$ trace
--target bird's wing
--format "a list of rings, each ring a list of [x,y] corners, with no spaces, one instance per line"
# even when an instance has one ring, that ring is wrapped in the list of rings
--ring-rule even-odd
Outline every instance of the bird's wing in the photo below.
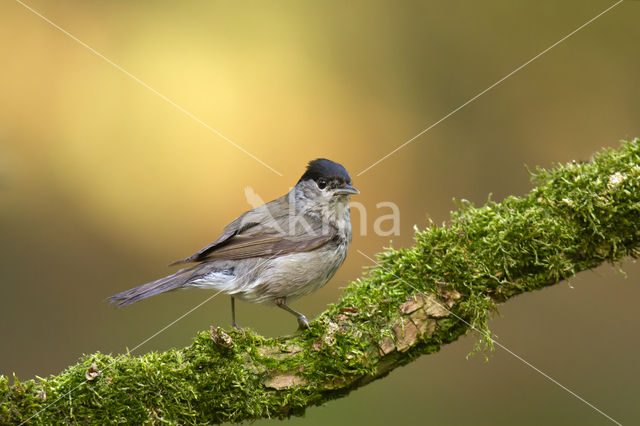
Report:
[[[298,252],[310,251],[323,245],[330,240],[334,236],[324,235],[320,235],[309,238],[289,238],[278,235],[238,235],[228,240],[228,243],[217,247],[195,261],[228,260],[234,260],[258,257],[274,257],[286,254]]]
[[[213,242],[200,250],[194,254],[186,258],[174,262],[168,265],[173,266],[186,263],[197,262],[200,257],[204,256],[208,253],[213,250],[218,246],[222,244],[237,234],[237,230],[232,231],[228,231],[224,233],[218,238]]]
[[[235,260],[256,257],[262,257],[277,256],[290,253],[310,251],[323,245],[336,236],[337,230],[331,226],[323,228],[321,222],[308,219],[304,221],[304,230],[295,232],[286,232],[291,226],[289,222],[289,207],[285,196],[245,213],[226,226],[222,235],[212,243],[191,256],[173,263],[172,265],[195,262],[200,262],[216,260]],[[299,228],[301,224],[297,222],[292,225]]]

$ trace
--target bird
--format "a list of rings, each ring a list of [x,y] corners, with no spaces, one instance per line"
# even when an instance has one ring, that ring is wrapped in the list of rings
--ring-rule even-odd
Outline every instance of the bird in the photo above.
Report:
[[[217,239],[189,257],[174,262],[168,266],[193,264],[172,274],[116,294],[107,299],[119,307],[128,305],[155,295],[173,290],[195,288],[217,290],[230,296],[232,327],[242,330],[235,318],[235,300],[276,306],[295,316],[300,329],[309,328],[309,322],[305,316],[289,307],[288,303],[317,290],[327,283],[344,262],[352,236],[349,202],[351,196],[361,192],[352,185],[351,176],[342,165],[325,158],[319,158],[309,162],[300,179],[288,193],[274,200],[247,211],[228,224]]]

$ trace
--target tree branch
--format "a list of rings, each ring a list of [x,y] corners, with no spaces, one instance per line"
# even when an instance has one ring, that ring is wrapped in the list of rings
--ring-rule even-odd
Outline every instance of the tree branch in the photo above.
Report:
[[[426,353],[433,353],[472,329],[478,330],[485,344],[491,344],[486,322],[495,305],[517,295],[557,283],[583,270],[640,253],[640,139],[623,143],[619,150],[605,150],[586,163],[571,163],[549,171],[537,170],[533,179],[539,185],[523,198],[510,197],[499,203],[490,202],[479,209],[463,201],[448,223],[416,232],[415,247],[397,250],[389,249],[378,256],[379,266],[347,287],[342,298],[312,322],[311,329],[295,336],[270,339],[254,334],[214,329],[199,334],[191,346],[161,353],[152,352],[141,356],[93,354],[56,376],[22,382],[0,377],[0,423],[47,423],[62,422],[97,423],[114,422],[133,423],[152,422],[201,423],[236,422],[267,417],[283,417],[302,414],[306,408],[345,395]]]

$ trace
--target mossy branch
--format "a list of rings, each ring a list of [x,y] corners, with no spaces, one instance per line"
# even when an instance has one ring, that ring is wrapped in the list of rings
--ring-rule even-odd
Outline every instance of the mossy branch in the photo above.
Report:
[[[30,419],[28,423],[137,423],[150,422],[201,423],[236,422],[267,417],[284,417],[302,414],[306,408],[345,395],[426,353],[433,353],[475,327],[491,343],[485,323],[496,303],[504,302],[515,295],[545,287],[606,262],[615,262],[626,256],[638,257],[640,245],[640,139],[597,154],[591,161],[558,166],[549,171],[537,170],[533,179],[538,186],[523,198],[510,197],[499,203],[490,202],[479,208],[463,201],[448,223],[416,232],[415,247],[398,250],[388,249],[378,256],[379,266],[347,287],[342,298],[312,322],[311,329],[295,336],[270,339],[254,334],[216,329],[198,334],[191,346],[161,353],[153,352],[141,356],[93,354],[56,376],[10,384],[7,377],[0,377],[0,424],[17,423]]]

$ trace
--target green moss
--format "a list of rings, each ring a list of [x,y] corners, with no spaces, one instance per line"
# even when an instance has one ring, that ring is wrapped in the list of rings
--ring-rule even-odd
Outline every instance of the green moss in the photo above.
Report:
[[[229,347],[218,345],[207,332],[199,333],[189,347],[139,356],[91,354],[58,375],[24,382],[0,376],[0,423],[17,423],[30,419],[30,423],[42,424],[69,423],[125,423],[162,422],[192,424],[242,421],[266,417],[283,417],[302,414],[307,407],[340,397],[423,354],[437,352],[443,344],[452,342],[473,328],[480,332],[480,345],[492,345],[486,322],[498,304],[520,293],[536,290],[568,278],[585,269],[640,253],[640,140],[624,142],[618,150],[604,150],[590,162],[559,165],[549,170],[537,169],[532,178],[537,187],[524,197],[509,197],[499,203],[489,201],[479,208],[463,199],[447,224],[416,230],[415,246],[403,250],[387,249],[376,257],[380,265],[346,287],[343,297],[311,323],[311,329],[295,336],[267,339],[247,330],[246,335],[235,331],[227,331],[233,342]],[[435,315],[428,321],[435,321],[435,328],[409,340],[410,318],[399,308],[417,294],[434,294],[444,298],[448,291],[461,295],[459,299],[450,299],[452,315]],[[85,375],[92,364],[96,364],[101,374],[88,382]]]

